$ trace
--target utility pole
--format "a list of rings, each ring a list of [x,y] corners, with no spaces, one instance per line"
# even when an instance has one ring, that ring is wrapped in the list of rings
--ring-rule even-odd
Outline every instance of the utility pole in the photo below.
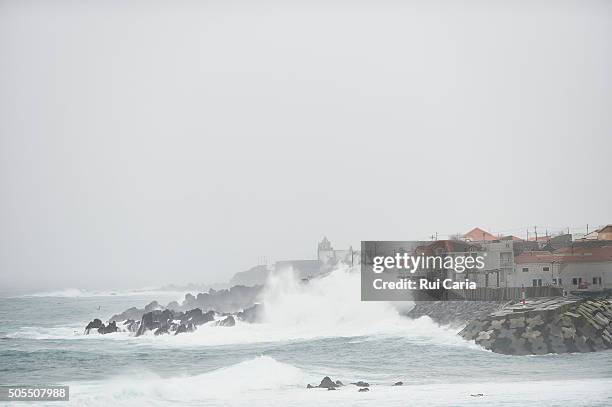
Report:
[[[537,226],[534,226],[535,239],[536,243],[538,241],[537,230]]]

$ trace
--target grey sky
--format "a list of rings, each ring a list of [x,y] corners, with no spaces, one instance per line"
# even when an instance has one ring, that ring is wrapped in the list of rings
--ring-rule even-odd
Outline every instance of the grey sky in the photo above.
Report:
[[[544,2],[387,2],[228,1],[188,2],[0,1],[0,286],[4,289],[107,288],[132,287],[170,283],[226,281],[230,275],[254,265],[262,255],[272,259],[313,258],[318,241],[325,233],[337,247],[357,245],[361,239],[405,240],[465,231],[476,225],[498,231],[534,225],[559,227],[612,222],[610,168],[612,124],[612,3],[606,1]]]

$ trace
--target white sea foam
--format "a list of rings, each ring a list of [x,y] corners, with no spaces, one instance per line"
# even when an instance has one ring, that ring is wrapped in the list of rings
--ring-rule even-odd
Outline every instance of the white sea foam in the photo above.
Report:
[[[262,323],[248,323],[237,320],[235,327],[219,327],[209,323],[201,326],[193,333],[160,336],[146,335],[137,338],[127,333],[106,334],[102,338],[112,340],[132,340],[139,345],[159,347],[174,346],[210,346],[264,342],[295,341],[334,337],[367,337],[400,336],[426,342],[475,348],[479,347],[458,337],[455,329],[440,326],[426,316],[413,320],[400,315],[397,304],[386,302],[362,302],[360,296],[360,276],[357,269],[341,266],[328,275],[321,278],[315,278],[304,284],[291,270],[270,276],[264,289],[262,300],[265,312]],[[101,339],[99,335],[82,335],[83,326],[75,327],[39,328],[31,327],[19,330],[11,336],[39,339]],[[401,304],[405,308],[411,304]]]
[[[24,326],[19,328],[14,332],[7,334],[5,337],[17,339],[55,340],[131,340],[135,339],[131,333],[127,332],[123,332],[111,333],[103,335],[99,334],[94,330],[88,336],[84,332],[85,324],[77,325],[71,324],[67,326],[44,327],[36,326]]]
[[[106,381],[71,384],[71,401],[79,405],[166,405],[170,403],[183,404],[200,404],[215,400],[225,404],[228,400],[242,399],[247,400],[251,397],[268,397],[275,392],[285,389],[292,389],[302,388],[307,378],[302,370],[296,367],[280,362],[268,356],[260,356],[230,366],[193,376],[181,376],[169,378],[162,378],[152,373],[135,372],[129,375],[121,376]]]
[[[150,342],[153,346],[177,345],[182,346],[211,346],[227,344],[305,340],[332,337],[397,336],[414,338],[420,341],[432,341],[445,344],[472,347],[477,348],[456,335],[457,330],[437,325],[428,316],[414,320],[401,316],[396,306],[388,302],[362,302],[360,296],[360,276],[358,271],[342,265],[325,277],[313,279],[306,283],[300,280],[291,270],[270,276],[265,286],[262,301],[265,312],[262,323],[252,324],[238,321],[233,328],[219,327],[208,324],[199,327],[196,332],[185,335],[144,338],[142,343]]]
[[[198,375],[163,378],[151,373],[141,372],[101,381],[85,383],[79,382],[71,383],[71,401],[77,405],[90,406],[118,405],[123,406],[155,405],[260,406],[337,406],[374,405],[397,406],[411,405],[428,406],[487,406],[492,405],[521,406],[536,402],[545,405],[607,405],[612,396],[612,378],[570,380],[557,380],[532,382],[524,381],[507,382],[503,381],[493,381],[466,383],[422,384],[393,387],[388,384],[373,385],[368,393],[359,393],[355,386],[347,385],[334,392],[329,392],[323,389],[304,389],[304,383],[315,382],[320,378],[291,365],[280,362],[268,356],[260,356],[234,365]]]

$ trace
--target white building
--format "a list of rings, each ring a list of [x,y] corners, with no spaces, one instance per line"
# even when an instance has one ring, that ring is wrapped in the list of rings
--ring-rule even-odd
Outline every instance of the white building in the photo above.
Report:
[[[582,245],[562,248],[551,253],[540,251],[525,252],[514,258],[514,271],[509,276],[509,286],[538,286],[555,285],[560,286],[569,291],[583,290],[590,291],[612,290],[612,241],[609,245],[605,244],[593,245]]]
[[[485,266],[482,270],[478,272],[478,285],[482,287],[492,287],[494,288],[510,286],[507,279],[509,274],[513,273],[514,265],[513,240],[484,241],[478,243],[484,255],[484,262]]]

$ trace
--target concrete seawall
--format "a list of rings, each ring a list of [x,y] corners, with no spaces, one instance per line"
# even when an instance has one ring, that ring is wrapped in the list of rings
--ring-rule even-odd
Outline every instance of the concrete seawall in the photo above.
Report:
[[[509,304],[487,315],[480,315],[470,320],[459,335],[468,340],[474,340],[478,345],[497,353],[516,355],[601,351],[612,348],[612,302],[608,300],[584,300],[573,298],[556,297],[531,300],[524,304]]]

